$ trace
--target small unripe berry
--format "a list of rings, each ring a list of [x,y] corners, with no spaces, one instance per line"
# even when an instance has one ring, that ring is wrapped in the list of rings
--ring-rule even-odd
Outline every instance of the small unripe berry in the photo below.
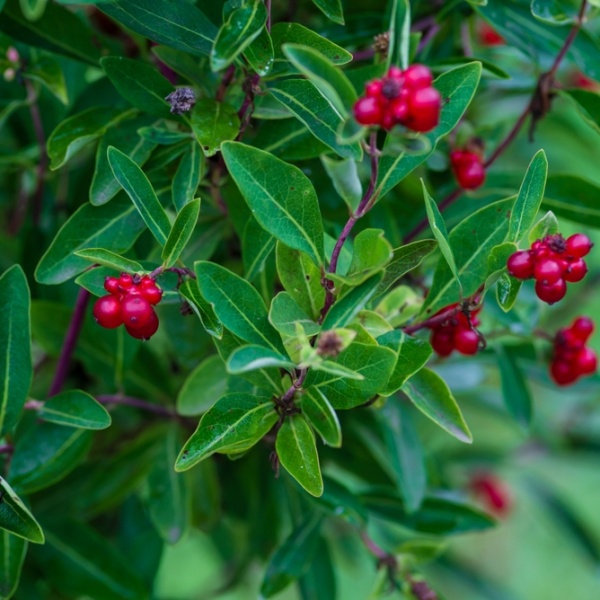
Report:
[[[564,279],[558,279],[557,281],[547,284],[540,280],[536,281],[535,288],[536,293],[539,299],[549,304],[555,303],[561,300],[566,295],[567,287]]]
[[[534,261],[530,251],[524,250],[522,251],[517,251],[510,256],[507,262],[507,267],[509,274],[518,279],[527,279],[533,277]]]
[[[93,315],[97,322],[103,327],[110,329],[116,328],[123,323],[122,310],[120,301],[112,295],[108,295],[100,298],[96,301],[93,310]]]
[[[580,258],[586,256],[590,251],[593,245],[590,239],[585,234],[577,233],[566,239],[566,250],[567,254]]]
[[[144,327],[150,320],[155,313],[148,300],[140,295],[128,295],[122,302],[122,309],[123,321],[128,329],[139,329]]]

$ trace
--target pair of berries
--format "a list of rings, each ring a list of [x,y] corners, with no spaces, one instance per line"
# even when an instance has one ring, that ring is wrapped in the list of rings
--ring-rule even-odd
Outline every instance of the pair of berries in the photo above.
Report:
[[[430,339],[430,343],[434,351],[441,357],[447,357],[455,350],[462,354],[468,355],[472,355],[476,354],[480,346],[480,335],[475,328],[480,323],[476,316],[480,309],[479,308],[470,313],[470,318],[463,312],[459,312],[441,323],[430,327],[432,331]],[[458,304],[454,304],[443,309],[435,314],[440,314],[458,306]]]
[[[147,275],[141,276],[122,273],[119,278],[111,277],[106,277],[104,287],[109,294],[98,299],[93,307],[93,316],[101,326],[110,329],[118,327],[123,323],[127,332],[134,338],[147,340],[158,330],[159,321],[153,306],[159,303],[162,298],[162,292],[153,279]]]
[[[570,327],[561,329],[557,333],[554,339],[554,350],[550,368],[550,375],[557,385],[567,385],[573,383],[581,376],[593,374],[597,368],[597,357],[594,351],[585,345],[595,329],[592,320],[586,317],[577,317]]]
[[[354,106],[354,114],[357,122],[363,125],[378,125],[388,131],[395,125],[399,124],[418,132],[427,132],[438,125],[441,106],[441,95],[432,85],[433,78],[429,69],[425,65],[415,64],[403,71],[395,66],[390,67],[385,77],[368,82],[365,86],[365,96],[358,99]]]
[[[565,296],[567,289],[567,282],[571,283],[581,281],[587,272],[587,265],[583,259],[589,252],[594,244],[584,234],[576,233],[565,240],[561,234],[550,235],[533,243],[530,250],[519,251],[511,255],[507,262],[508,273],[518,279],[526,280],[532,278],[536,279],[535,290],[537,295],[541,300],[550,304],[557,302]]]
[[[467,150],[455,150],[450,153],[450,161],[456,180],[462,189],[471,190],[479,188],[485,182],[486,174],[481,154]]]

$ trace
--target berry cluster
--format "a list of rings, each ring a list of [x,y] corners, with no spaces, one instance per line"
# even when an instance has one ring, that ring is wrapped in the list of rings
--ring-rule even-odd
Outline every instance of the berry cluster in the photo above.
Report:
[[[565,240],[560,234],[550,235],[533,243],[530,250],[519,251],[511,255],[507,262],[508,273],[516,278],[525,280],[531,278],[536,279],[535,290],[537,295],[541,300],[550,304],[557,302],[565,296],[567,288],[566,282],[571,283],[581,281],[587,272],[587,265],[583,259],[589,252],[594,244],[584,234],[576,233]]]
[[[455,350],[461,354],[470,355],[476,354],[480,345],[480,334],[474,329],[480,323],[476,316],[480,309],[479,308],[470,313],[470,320],[464,312],[459,312],[441,323],[430,327],[432,331],[430,339],[431,346],[438,355],[442,357],[448,356]],[[458,304],[454,304],[443,309],[436,314],[440,314],[458,306]]]
[[[486,174],[481,154],[464,149],[465,150],[455,150],[450,153],[450,159],[453,171],[456,179],[461,188],[471,190],[479,188],[485,182]]]
[[[354,106],[354,114],[357,121],[363,125],[378,125],[389,131],[395,124],[400,124],[414,131],[426,132],[438,125],[441,103],[441,95],[432,85],[432,74],[425,65],[415,64],[403,71],[399,68],[394,66],[390,67],[385,77],[368,82],[365,86],[365,96],[358,99]]]
[[[550,367],[550,373],[553,380],[559,385],[567,385],[576,381],[579,377],[595,373],[597,366],[597,357],[594,351],[585,345],[594,330],[594,325],[591,319],[584,317],[578,317],[569,328],[560,329],[554,339],[554,351]]]
[[[109,277],[105,279],[104,288],[110,294],[97,299],[93,309],[93,316],[102,327],[112,329],[124,324],[126,331],[134,338],[147,340],[157,332],[159,321],[153,306],[159,303],[162,298],[162,292],[153,279],[147,275],[141,276],[122,273],[119,278]]]

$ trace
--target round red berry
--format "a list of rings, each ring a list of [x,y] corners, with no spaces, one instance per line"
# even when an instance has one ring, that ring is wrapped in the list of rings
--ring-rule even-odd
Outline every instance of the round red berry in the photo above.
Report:
[[[381,80],[375,80],[368,82],[365,86],[365,93],[367,97],[375,98],[379,98],[381,94],[383,84]]]
[[[404,121],[407,118],[409,109],[407,101],[404,98],[400,97],[391,101],[389,108],[389,110],[395,121],[399,123]]]
[[[433,349],[439,356],[444,357],[449,356],[454,349],[454,338],[452,328],[448,327],[440,327],[432,331],[430,342]]]
[[[143,328],[150,320],[154,312],[150,302],[140,295],[128,295],[122,302],[122,310],[123,322],[128,328],[135,329]]]
[[[133,278],[130,274],[126,273],[122,273],[120,277],[119,278],[118,283],[122,290],[128,290],[133,287]]]
[[[363,125],[374,125],[379,124],[383,116],[382,109],[377,99],[372,97],[362,97],[354,104],[354,114],[357,122]]]
[[[116,277],[106,277],[104,284],[104,289],[111,294],[116,296],[120,296],[119,281]]]
[[[161,301],[162,297],[162,291],[155,285],[151,286],[153,287],[148,286],[142,287],[140,291],[141,296],[147,300],[151,305],[156,305]]]
[[[484,183],[486,176],[485,169],[480,159],[476,154],[474,159],[468,162],[464,159],[456,166],[455,171],[456,178],[461,188],[469,190],[477,189]]]
[[[415,90],[419,89],[428,88],[432,85],[433,78],[429,68],[424,65],[419,64],[415,64],[408,67],[404,72],[404,82],[407,87]]]
[[[535,264],[531,252],[526,250],[522,250],[514,253],[510,256],[507,262],[507,267],[509,274],[518,279],[527,279],[532,277]]]
[[[390,66],[387,73],[387,77],[390,78],[402,81],[403,79],[403,71],[398,67],[394,65]]]
[[[564,273],[564,277],[567,282],[578,282],[582,280],[585,276],[587,272],[587,266],[585,260],[580,258],[566,264],[568,265]]]
[[[120,326],[123,322],[121,303],[120,303],[119,299],[112,295],[108,295],[100,298],[96,301],[93,310],[93,315],[97,322],[103,327],[110,329]]]
[[[584,347],[577,354],[574,360],[574,367],[579,374],[587,375],[595,372],[597,368],[597,357],[594,351],[590,348]]]
[[[151,313],[149,319],[144,326],[140,327],[131,327],[126,324],[125,327],[126,331],[133,337],[137,339],[141,339],[146,340],[150,339],[156,332],[159,325],[159,321],[155,311],[151,308]]]
[[[557,281],[547,284],[540,280],[536,281],[535,288],[536,293],[539,299],[549,304],[555,303],[561,300],[566,295],[567,287],[564,279],[558,279]]]
[[[584,342],[588,340],[594,330],[594,324],[592,320],[586,317],[578,317],[573,323],[571,330],[575,336],[579,339]]]
[[[560,262],[551,258],[543,258],[539,260],[536,260],[533,271],[533,277],[538,281],[540,281],[546,284],[550,284],[554,283],[563,277],[564,267]]]
[[[557,385],[567,385],[574,382],[578,377],[578,373],[571,363],[560,360],[554,360],[550,366],[550,375]]]
[[[454,337],[454,345],[456,350],[461,353],[467,355],[471,355],[476,354],[479,348],[479,335],[472,329],[461,329],[459,328],[455,330]]]
[[[590,239],[585,234],[577,233],[566,239],[566,252],[570,255],[581,258],[587,255],[590,251],[593,245]]]
[[[405,122],[406,126],[415,131],[421,132],[425,132],[429,131],[438,125],[441,105],[441,94],[433,87],[419,89],[414,90],[409,99],[409,114]]]

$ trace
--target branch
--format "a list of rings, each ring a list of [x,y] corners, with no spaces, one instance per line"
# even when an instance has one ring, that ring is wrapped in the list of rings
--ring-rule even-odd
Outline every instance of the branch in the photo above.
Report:
[[[163,406],[151,403],[145,400],[133,397],[120,395],[100,395],[95,397],[99,403],[108,405],[115,404],[125,405],[140,409],[154,414],[171,418],[179,419],[180,417],[174,410]]]

